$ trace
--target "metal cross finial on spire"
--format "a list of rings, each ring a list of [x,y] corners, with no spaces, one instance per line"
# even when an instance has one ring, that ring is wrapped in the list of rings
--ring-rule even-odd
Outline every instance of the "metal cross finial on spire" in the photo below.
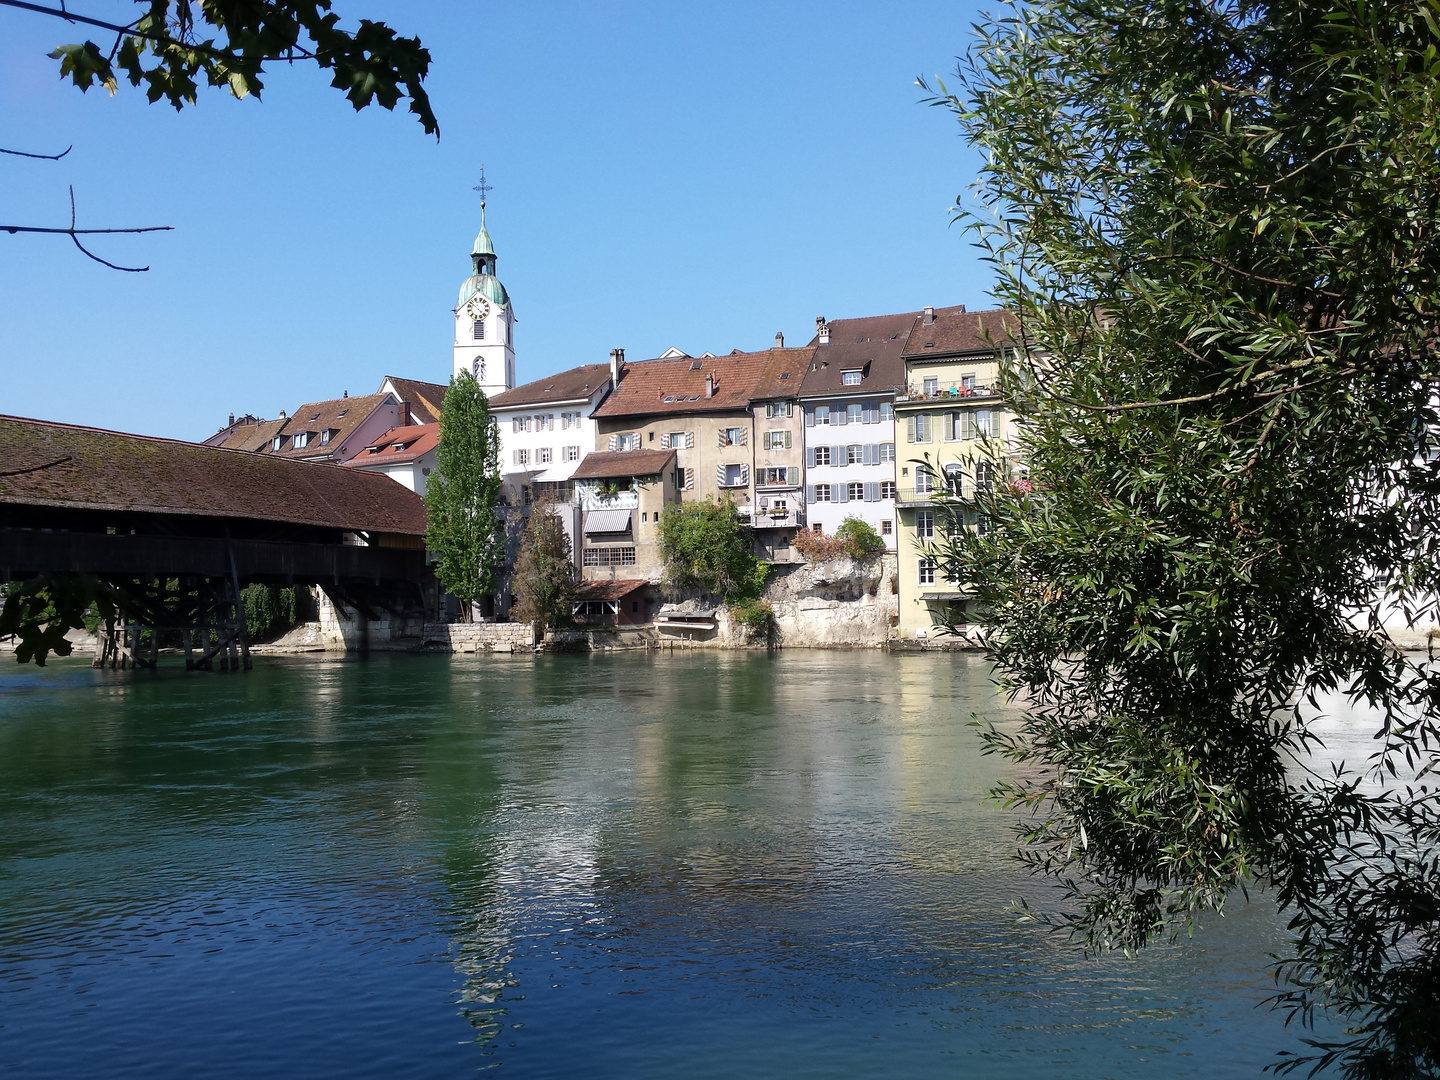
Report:
[[[493,189],[493,185],[488,184],[485,177],[483,163],[480,169],[481,174],[479,184],[471,189],[481,194],[481,202],[482,210],[486,205],[487,195]]]

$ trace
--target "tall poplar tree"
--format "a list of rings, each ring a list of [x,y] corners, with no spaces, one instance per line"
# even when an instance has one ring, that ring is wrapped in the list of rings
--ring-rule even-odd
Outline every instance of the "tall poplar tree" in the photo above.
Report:
[[[470,606],[495,588],[496,573],[504,558],[504,524],[500,516],[499,436],[484,392],[471,374],[462,370],[450,383],[441,409],[436,467],[430,478],[425,497],[428,521],[426,545],[436,559],[436,574],[442,585],[461,602],[469,620]]]
[[[954,94],[937,84],[932,100],[953,110],[984,158],[973,229],[999,275],[998,297],[1021,317],[1030,347],[1004,370],[1030,480],[977,496],[992,528],[935,544],[943,573],[970,586],[983,603],[996,670],[1025,709],[1018,731],[991,731],[988,746],[1019,766],[997,795],[1030,814],[1021,824],[1022,858],[1066,887],[1070,901],[1054,919],[1093,948],[1131,948],[1186,929],[1243,886],[1269,895],[1288,916],[1294,940],[1279,965],[1280,1002],[1304,1023],[1328,1008],[1348,1032],[1282,1064],[1339,1065],[1349,1077],[1440,1076],[1440,804],[1430,772],[1440,765],[1440,673],[1432,661],[1394,649],[1382,625],[1402,613],[1433,616],[1440,577],[1440,302],[1440,8],[1435,1],[1035,0],[983,22]],[[1332,766],[1318,757],[1318,729],[1337,694],[1370,708],[1371,757]]]

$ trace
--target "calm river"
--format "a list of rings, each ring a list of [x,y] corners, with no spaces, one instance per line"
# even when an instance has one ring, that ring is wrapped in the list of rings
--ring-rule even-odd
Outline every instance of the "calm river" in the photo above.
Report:
[[[1008,860],[1010,817],[982,798],[1005,764],[982,756],[969,717],[1008,718],[976,658],[793,651],[777,654],[488,658],[396,656],[353,662],[259,660],[251,675],[101,673],[67,660],[41,672],[4,658],[0,673],[0,1074],[22,1077],[464,1077],[486,1068],[517,1077],[1253,1077],[1297,1037],[1266,1007],[1265,955],[1284,940],[1273,912],[1239,905],[1195,940],[1128,959],[1088,960],[1008,912],[1016,898],[1050,899]]]

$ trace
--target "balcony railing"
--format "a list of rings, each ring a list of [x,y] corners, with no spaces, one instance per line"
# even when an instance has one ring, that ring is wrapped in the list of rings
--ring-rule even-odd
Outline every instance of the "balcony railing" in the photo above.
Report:
[[[582,509],[587,511],[613,509],[635,509],[639,507],[639,492],[634,490],[619,492],[607,495],[583,487],[578,490],[579,503]]]
[[[795,528],[805,525],[805,512],[797,507],[789,507],[780,512],[770,509],[763,509],[756,511],[750,507],[740,507],[739,514],[755,529]]]
[[[998,388],[987,386],[978,386],[971,388],[952,386],[937,389],[935,392],[927,394],[923,388],[907,387],[897,389],[896,402],[916,402],[979,403],[988,403],[1002,395]]]

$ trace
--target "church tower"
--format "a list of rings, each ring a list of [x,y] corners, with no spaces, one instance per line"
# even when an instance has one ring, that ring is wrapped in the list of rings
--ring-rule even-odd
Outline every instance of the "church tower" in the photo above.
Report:
[[[488,189],[482,174],[481,189],[482,224],[471,254],[472,273],[462,284],[455,310],[454,375],[463,370],[472,373],[486,394],[491,397],[515,387],[515,356],[513,346],[513,313],[507,293],[495,273],[496,255],[485,221],[485,194]]]

